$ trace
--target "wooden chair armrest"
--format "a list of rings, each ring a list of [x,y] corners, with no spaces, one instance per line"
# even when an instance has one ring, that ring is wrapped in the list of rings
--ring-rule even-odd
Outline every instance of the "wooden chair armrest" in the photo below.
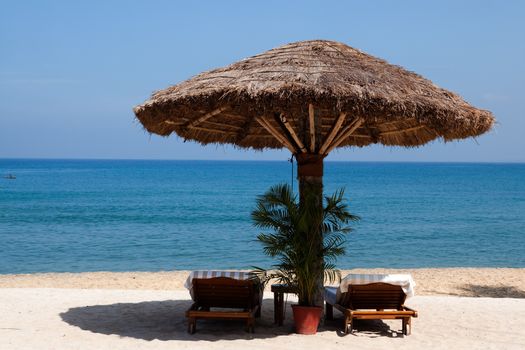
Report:
[[[349,318],[352,314],[353,310],[347,308],[337,303],[332,306],[341,312],[346,316],[349,316]]]
[[[404,306],[403,305],[403,310],[410,311],[414,313],[413,317],[418,317],[417,311],[411,308]]]

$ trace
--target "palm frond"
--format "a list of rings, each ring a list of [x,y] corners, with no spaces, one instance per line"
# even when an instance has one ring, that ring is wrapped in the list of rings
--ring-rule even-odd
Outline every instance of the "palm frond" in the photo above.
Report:
[[[260,275],[264,272],[264,281],[275,280],[295,287],[298,291],[299,303],[303,305],[313,305],[318,288],[317,282],[320,278],[333,282],[340,279],[340,272],[334,268],[337,257],[345,254],[344,248],[346,236],[352,230],[348,223],[360,219],[348,211],[348,206],[344,198],[344,189],[339,190],[330,196],[326,196],[323,203],[318,202],[318,198],[313,193],[306,193],[304,201],[300,204],[288,185],[282,184],[271,187],[265,194],[258,196],[256,206],[251,215],[254,226],[264,231],[257,236],[258,241],[262,244],[264,253],[277,260],[270,271],[254,267],[254,272]]]

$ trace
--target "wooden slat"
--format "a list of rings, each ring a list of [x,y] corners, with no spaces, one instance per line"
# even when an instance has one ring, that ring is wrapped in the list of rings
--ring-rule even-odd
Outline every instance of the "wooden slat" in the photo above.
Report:
[[[192,128],[199,124],[200,123],[220,113],[225,110],[226,110],[226,107],[222,107],[217,109],[216,109],[188,123],[187,128]]]
[[[309,122],[310,142],[310,151],[315,154],[315,115],[314,106],[311,104],[309,104]]]
[[[382,132],[379,133],[379,136],[389,135],[414,131],[421,129],[426,127],[426,125],[419,125],[409,128],[405,129],[397,130]]]
[[[402,123],[409,123],[413,122],[417,120],[416,118],[408,118],[406,119],[396,120],[382,123],[376,126],[378,126],[379,127],[393,124]]]
[[[258,123],[272,135],[284,146],[289,149],[292,154],[295,154],[296,152],[295,148],[294,148],[284,135],[280,134],[280,132],[276,129],[267,121],[263,118],[260,117],[256,118],[256,119]]]
[[[348,135],[348,137],[363,138],[373,138],[369,135],[355,134],[351,134],[353,135]]]
[[[348,137],[362,124],[363,120],[363,119],[359,118],[345,128],[338,137],[330,146],[327,150],[326,153],[327,154],[337,147]]]
[[[395,310],[389,311],[363,311],[360,310],[356,311],[352,311],[352,315],[357,316],[390,316],[394,315],[399,316],[410,316],[414,314],[414,312],[410,311]],[[374,317],[377,318],[379,317]]]
[[[290,123],[284,115],[284,114],[280,113],[278,117],[278,121],[280,121],[280,126],[289,133],[295,143],[298,147],[301,153],[305,153],[306,149],[302,141],[298,137]]]
[[[346,135],[349,129],[353,128],[353,127],[358,120],[359,119],[355,119],[353,120],[343,128],[341,130],[338,134],[334,139],[331,146],[329,148],[330,152],[334,147],[332,146],[339,143],[344,139],[344,135]]]
[[[216,127],[218,131],[219,130],[222,128],[223,128],[234,129],[232,130],[224,130],[227,131],[235,131],[240,130],[243,128],[235,125],[218,123],[207,120],[202,122],[204,124],[203,127]]]
[[[343,123],[346,116],[346,113],[340,113],[340,114],[333,127],[331,131],[325,140],[320,150],[319,149],[319,154],[326,154],[326,151],[332,142],[332,141],[341,127]]]
[[[236,133],[232,131],[227,131],[214,129],[210,129],[208,128],[195,126],[195,127],[192,128],[192,130],[197,130],[209,132],[216,133],[218,133],[226,135],[236,135]]]
[[[273,135],[269,134],[249,134],[245,136],[247,137],[245,138],[256,138],[254,137],[263,138],[276,138]]]
[[[165,120],[164,123],[170,125],[183,125],[186,123],[184,122],[176,122],[169,120]]]

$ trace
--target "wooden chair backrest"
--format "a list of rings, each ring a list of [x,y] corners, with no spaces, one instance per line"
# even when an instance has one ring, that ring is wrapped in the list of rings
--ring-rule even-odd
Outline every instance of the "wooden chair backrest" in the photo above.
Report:
[[[195,302],[204,307],[240,308],[245,309],[250,309],[257,304],[256,289],[255,281],[249,280],[238,280],[226,277],[217,277],[204,279],[194,278],[192,282],[193,286],[193,294]]]
[[[406,295],[400,286],[383,283],[369,283],[371,284],[359,285],[349,285],[347,292],[342,295],[341,305],[353,310],[362,309],[382,309],[386,310],[390,309],[401,310],[406,298]]]

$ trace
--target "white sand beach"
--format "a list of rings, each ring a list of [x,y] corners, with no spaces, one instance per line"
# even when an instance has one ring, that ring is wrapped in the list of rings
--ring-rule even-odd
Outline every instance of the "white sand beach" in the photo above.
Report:
[[[408,300],[406,304],[418,310],[420,316],[414,320],[412,336],[403,336],[400,332],[400,321],[362,321],[358,326],[359,332],[349,335],[341,334],[341,315],[336,312],[336,320],[324,322],[315,336],[294,335],[289,304],[295,299],[290,294],[285,323],[281,328],[273,324],[273,293],[265,293],[262,317],[257,320],[255,334],[244,333],[242,322],[198,322],[197,334],[189,335],[186,331],[185,311],[191,304],[189,293],[181,286],[187,275],[186,271],[150,273],[111,273],[107,272],[70,274],[0,275],[0,349],[242,349],[246,348],[261,349],[333,349],[353,347],[361,349],[391,348],[396,349],[525,349],[525,343],[525,269],[416,269],[407,271],[413,274],[417,284],[417,296]],[[352,270],[352,272],[374,272],[385,271],[396,272],[400,270],[377,270]]]

